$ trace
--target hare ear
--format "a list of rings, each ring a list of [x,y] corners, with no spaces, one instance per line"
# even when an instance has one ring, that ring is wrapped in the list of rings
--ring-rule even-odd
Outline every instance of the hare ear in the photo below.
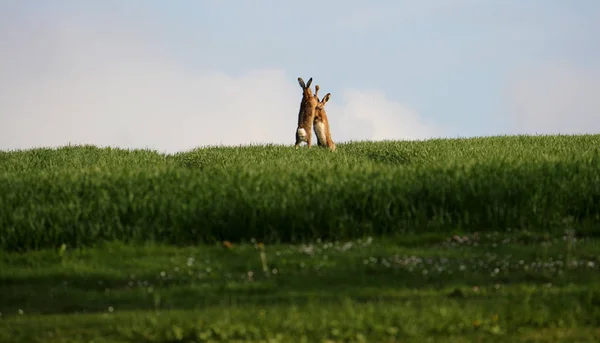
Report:
[[[303,89],[307,87],[306,86],[304,80],[300,77],[298,77],[298,81],[300,85]]]
[[[324,104],[329,101],[330,97],[331,97],[331,93],[327,93],[322,100],[323,105]]]
[[[312,76],[308,81],[307,85],[306,83],[306,88],[310,87],[310,86],[312,82]]]

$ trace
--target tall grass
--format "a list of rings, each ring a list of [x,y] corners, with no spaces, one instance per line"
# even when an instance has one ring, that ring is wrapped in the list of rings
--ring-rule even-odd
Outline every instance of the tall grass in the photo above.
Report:
[[[6,250],[25,250],[58,246],[64,243],[70,246],[90,245],[104,240],[145,241],[179,244],[233,240],[298,241],[316,238],[347,239],[365,235],[392,235],[410,232],[477,231],[524,228],[535,231],[562,230],[576,226],[579,232],[593,234],[600,226],[600,135],[574,136],[520,136],[462,139],[438,139],[419,142],[386,141],[340,143],[335,153],[320,149],[295,149],[287,146],[214,147],[167,155],[145,150],[132,151],[84,146],[0,152],[0,248]]]

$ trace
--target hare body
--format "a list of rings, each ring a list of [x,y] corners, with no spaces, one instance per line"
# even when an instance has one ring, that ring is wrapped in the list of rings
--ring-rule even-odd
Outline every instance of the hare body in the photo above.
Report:
[[[329,93],[326,94],[320,102],[318,96],[319,87],[320,86],[316,85],[315,90],[315,94],[314,96],[317,102],[316,110],[315,111],[315,116],[313,122],[315,133],[317,137],[317,141],[319,146],[328,148],[332,151],[335,151],[336,147],[331,137],[330,128],[327,115],[324,107],[330,98],[331,94]]]
[[[305,85],[305,83],[302,78],[298,77],[299,84],[303,90],[303,94],[298,115],[298,124],[295,137],[296,137],[295,148],[297,149],[302,142],[306,142],[309,149],[312,144],[312,130],[316,108],[318,101],[313,95],[310,86],[312,82],[312,76]]]

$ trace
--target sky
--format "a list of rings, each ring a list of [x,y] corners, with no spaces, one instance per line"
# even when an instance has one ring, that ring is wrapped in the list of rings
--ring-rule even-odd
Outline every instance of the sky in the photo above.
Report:
[[[0,0],[0,151],[81,144],[127,148],[145,148],[171,153],[205,146],[267,144],[293,145],[302,93],[297,77],[321,86],[320,95],[332,93],[326,108],[334,142],[447,138],[517,134],[600,133],[600,0],[360,0],[283,1],[269,0],[184,0],[172,1],[146,0]]]

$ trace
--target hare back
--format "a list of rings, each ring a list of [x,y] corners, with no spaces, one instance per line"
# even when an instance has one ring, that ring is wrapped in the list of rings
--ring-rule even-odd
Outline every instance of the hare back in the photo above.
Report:
[[[306,129],[312,126],[316,112],[316,103],[313,99],[313,101],[303,101],[300,108],[298,122],[298,126]]]

